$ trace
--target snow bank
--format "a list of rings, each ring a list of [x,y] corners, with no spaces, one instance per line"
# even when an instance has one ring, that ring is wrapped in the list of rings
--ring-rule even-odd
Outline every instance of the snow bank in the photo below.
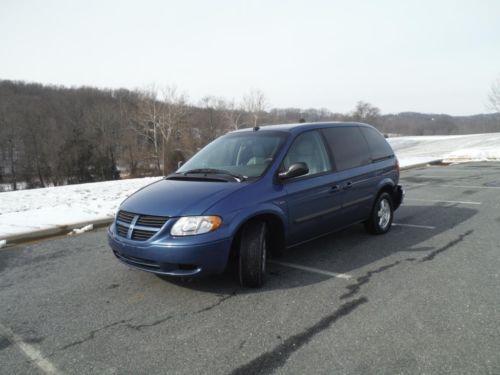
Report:
[[[497,149],[488,149],[466,148],[457,150],[450,153],[445,156],[444,161],[447,162],[453,162],[476,161],[500,161],[500,145]]]
[[[82,184],[7,192],[0,193],[0,239],[8,238],[9,236],[45,230],[70,225],[112,218],[121,202],[131,194],[141,188],[160,179],[162,177],[155,177]]]
[[[484,134],[479,134],[448,136],[417,136],[389,138],[388,140],[395,151],[400,161],[401,166],[413,165],[428,162],[439,159],[448,162],[481,161],[496,161],[500,160],[500,133],[486,133]]]

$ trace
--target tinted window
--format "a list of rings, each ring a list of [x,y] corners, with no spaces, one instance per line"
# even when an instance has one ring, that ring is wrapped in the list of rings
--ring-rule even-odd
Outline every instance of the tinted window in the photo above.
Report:
[[[326,149],[321,136],[317,131],[309,131],[298,136],[290,148],[283,162],[281,170],[287,170],[289,166],[295,163],[302,162],[306,163],[310,171],[305,175],[312,175],[328,171],[331,169],[330,163]]]
[[[361,127],[360,129],[362,133],[365,137],[369,145],[372,157],[374,161],[386,158],[394,154],[392,149],[388,143],[383,136],[383,135],[373,128]]]
[[[361,166],[370,163],[370,158],[369,149],[364,137],[358,127],[340,127],[338,128],[332,128],[324,129],[323,131],[335,161],[336,167],[339,171]]]

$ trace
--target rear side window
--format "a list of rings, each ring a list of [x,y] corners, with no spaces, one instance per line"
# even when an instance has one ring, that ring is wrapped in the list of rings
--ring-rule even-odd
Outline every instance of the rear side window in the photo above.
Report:
[[[381,160],[393,156],[394,152],[388,143],[383,136],[376,130],[372,128],[364,127],[359,128],[366,139],[370,148],[373,161]]]
[[[334,158],[337,170],[340,171],[365,165],[370,163],[370,154],[368,145],[359,128],[357,127],[341,127],[337,128],[328,128],[322,130],[328,143],[331,152]]]

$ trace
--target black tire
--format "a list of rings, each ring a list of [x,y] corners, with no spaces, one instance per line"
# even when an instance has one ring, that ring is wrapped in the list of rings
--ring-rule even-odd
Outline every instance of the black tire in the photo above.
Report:
[[[265,275],[267,251],[267,234],[265,222],[259,221],[254,221],[246,224],[243,228],[241,234],[239,253],[239,262],[238,266],[240,284],[244,287],[259,288],[265,283]]]
[[[393,202],[391,196],[386,192],[382,192],[377,198],[370,214],[369,219],[365,223],[365,227],[368,232],[372,234],[383,234],[387,233],[390,229],[392,224],[394,215]]]

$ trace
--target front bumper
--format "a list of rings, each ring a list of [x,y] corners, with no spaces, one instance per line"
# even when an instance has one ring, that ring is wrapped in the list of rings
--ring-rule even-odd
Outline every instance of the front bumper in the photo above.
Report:
[[[231,238],[202,243],[180,244],[176,244],[171,241],[164,243],[157,241],[151,243],[127,240],[123,239],[114,232],[114,224],[108,230],[108,242],[113,251],[114,255],[122,262],[131,267],[156,274],[182,277],[203,276],[214,274],[221,273],[225,270],[229,256],[231,244]]]

